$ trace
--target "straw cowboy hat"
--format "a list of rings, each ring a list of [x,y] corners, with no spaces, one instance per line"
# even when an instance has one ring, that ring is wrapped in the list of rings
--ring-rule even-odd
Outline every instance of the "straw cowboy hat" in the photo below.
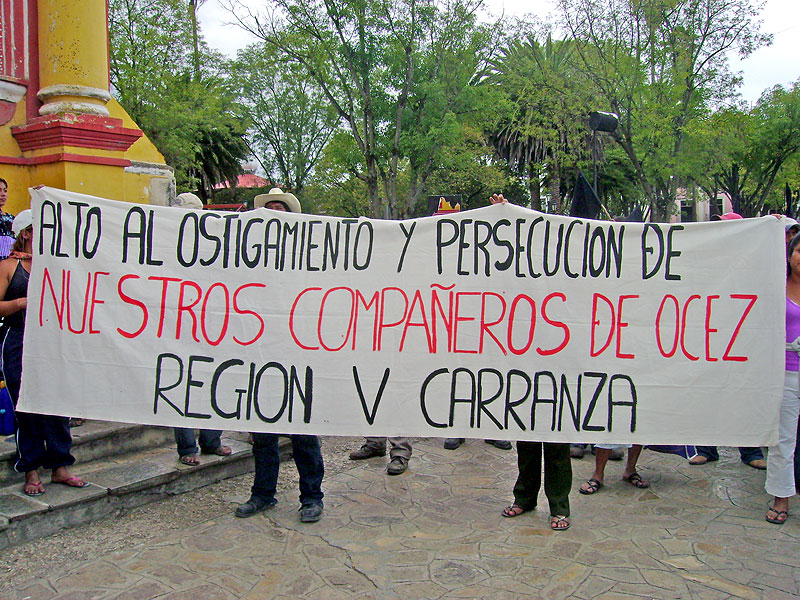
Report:
[[[174,204],[171,205],[175,207],[187,209],[203,209],[204,207],[203,203],[198,196],[190,192],[186,192],[177,195]]]
[[[279,188],[275,187],[270,190],[269,193],[256,195],[253,200],[254,204],[254,208],[264,207],[267,203],[276,201],[284,204],[287,208],[289,212],[298,213],[302,212],[301,206],[297,198],[292,193],[284,192]]]

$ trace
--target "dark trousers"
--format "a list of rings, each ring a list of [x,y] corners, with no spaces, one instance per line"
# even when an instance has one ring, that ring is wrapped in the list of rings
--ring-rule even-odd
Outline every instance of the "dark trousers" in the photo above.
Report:
[[[323,494],[321,487],[324,474],[324,466],[318,437],[311,435],[291,435],[293,457],[299,474],[300,504],[322,504]],[[273,501],[276,489],[280,460],[277,434],[263,433],[253,433],[253,452],[255,463],[254,483],[251,490],[252,494],[268,502]]]
[[[69,417],[46,415],[31,413],[17,412],[16,417],[18,430],[16,435],[18,458],[14,466],[16,471],[24,473],[35,470],[40,467],[47,469],[56,469],[74,464],[75,460],[70,452],[72,440],[69,427]]]
[[[738,447],[742,462],[746,463],[765,458],[760,447]],[[697,453],[711,461],[719,461],[719,456],[717,446],[696,446]]]
[[[569,449],[570,444],[517,441],[517,446],[519,474],[513,490],[515,503],[528,511],[536,506],[542,479],[542,456],[544,459],[544,490],[549,503],[551,515],[570,516],[569,495],[572,485],[572,472]]]
[[[53,469],[72,465],[76,461],[70,452],[72,440],[69,428],[69,417],[20,412],[16,411],[17,432],[16,437],[18,458],[14,466],[16,471],[24,473],[40,468]],[[2,355],[3,359],[3,373],[9,393],[16,408],[18,402],[21,380],[23,333],[21,329],[9,328],[3,341]]]
[[[215,450],[221,446],[221,430],[205,430],[201,429],[199,432],[199,450],[194,428],[181,428],[175,427],[173,429],[179,456],[184,456],[197,454],[200,449],[206,452]]]

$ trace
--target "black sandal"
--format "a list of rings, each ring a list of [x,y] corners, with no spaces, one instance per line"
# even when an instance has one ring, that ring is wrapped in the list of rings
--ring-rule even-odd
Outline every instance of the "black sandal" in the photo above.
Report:
[[[603,487],[603,483],[598,480],[594,478],[590,478],[589,480],[584,483],[589,486],[587,490],[582,487],[583,486],[579,487],[579,493],[586,495],[590,495],[595,493]]]
[[[645,489],[650,487],[650,483],[645,480],[635,471],[629,476],[621,478],[625,481],[629,483],[633,486],[638,489]]]

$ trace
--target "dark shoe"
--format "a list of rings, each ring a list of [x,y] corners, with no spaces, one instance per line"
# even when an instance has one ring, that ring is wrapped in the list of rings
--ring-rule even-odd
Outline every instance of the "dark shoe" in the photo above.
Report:
[[[585,453],[585,449],[584,445],[580,444],[570,444],[570,457],[574,459],[580,459],[584,457]]]
[[[446,438],[443,445],[444,449],[453,450],[459,448],[464,442],[466,438]]]
[[[408,460],[402,457],[397,456],[397,457],[392,458],[390,462],[387,467],[387,474],[392,475],[398,475],[403,473],[407,470]]]
[[[306,523],[319,521],[323,511],[323,505],[315,502],[302,505],[300,509],[300,521]]]
[[[352,451],[349,455],[349,460],[360,460],[369,458],[385,456],[386,452],[385,447],[383,448],[368,444],[364,444],[357,450]]]
[[[235,516],[242,518],[246,518],[255,515],[255,514],[275,505],[277,502],[274,498],[269,501],[252,495],[248,501],[238,506],[235,511]]]
[[[507,440],[495,440],[485,439],[485,443],[489,444],[499,449],[504,450],[511,450],[512,446],[511,442]]]

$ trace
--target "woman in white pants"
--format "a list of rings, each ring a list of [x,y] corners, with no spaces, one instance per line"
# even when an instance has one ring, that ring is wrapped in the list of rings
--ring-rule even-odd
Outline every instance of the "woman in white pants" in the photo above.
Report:
[[[765,489],[774,499],[773,505],[767,512],[765,517],[768,522],[780,525],[784,523],[788,517],[788,501],[795,493],[794,468],[794,449],[796,441],[800,403],[798,385],[800,339],[800,235],[796,235],[787,245],[786,316],[786,337],[787,343],[784,392],[779,415],[779,435],[778,444],[769,448]]]

